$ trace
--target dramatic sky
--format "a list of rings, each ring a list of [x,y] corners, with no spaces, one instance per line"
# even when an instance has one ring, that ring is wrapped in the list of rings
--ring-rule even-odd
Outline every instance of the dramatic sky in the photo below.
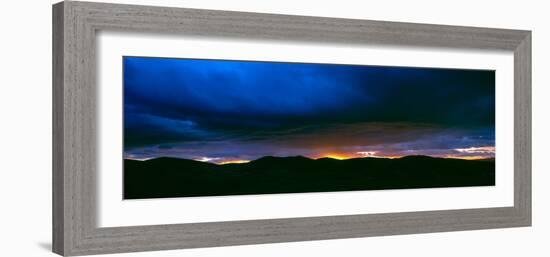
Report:
[[[221,163],[246,161],[265,156],[293,156],[300,155],[312,158],[329,157],[341,159],[359,157],[396,157],[408,155],[423,155],[471,159],[493,157],[495,152],[495,86],[494,71],[424,68],[263,62],[124,57],[124,158],[145,159],[166,156]]]

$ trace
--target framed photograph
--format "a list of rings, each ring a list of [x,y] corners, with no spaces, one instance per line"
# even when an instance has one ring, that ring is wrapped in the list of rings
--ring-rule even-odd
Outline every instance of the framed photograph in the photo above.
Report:
[[[531,31],[266,14],[67,1],[53,5],[53,252],[66,256],[343,238],[531,226]]]

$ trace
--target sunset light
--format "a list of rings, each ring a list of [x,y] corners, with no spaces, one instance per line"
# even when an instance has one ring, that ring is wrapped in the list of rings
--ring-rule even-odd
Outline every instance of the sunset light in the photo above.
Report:
[[[226,160],[228,161],[224,161],[217,163],[220,164],[232,164],[247,163],[251,161],[248,160]]]
[[[326,153],[328,154],[323,154],[316,157],[314,159],[326,158],[330,158],[339,160],[343,160],[348,159],[361,157],[363,156],[358,155],[342,153]]]
[[[330,158],[339,160],[343,160],[357,158],[387,158],[391,159],[403,157],[405,155],[384,155],[374,151],[370,151],[368,152],[362,152],[340,153],[329,153],[316,156],[314,159],[325,158]]]

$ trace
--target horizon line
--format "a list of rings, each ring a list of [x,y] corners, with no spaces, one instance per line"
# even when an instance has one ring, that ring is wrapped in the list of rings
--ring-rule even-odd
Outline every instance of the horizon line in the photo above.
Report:
[[[316,158],[309,157],[301,155],[285,156],[278,156],[266,155],[253,160],[232,160],[218,163],[205,160],[201,160],[178,157],[170,156],[163,156],[147,158],[138,158],[124,157],[123,160],[143,161],[156,160],[154,159],[166,158],[184,160],[190,160],[200,162],[209,163],[217,165],[236,164],[241,164],[248,163],[262,159],[270,157],[275,158],[294,158],[298,157],[307,159],[311,160],[330,159],[340,161],[355,159],[399,159],[407,157],[426,157],[440,159],[451,159],[473,161],[497,159],[495,157],[475,156],[467,156],[463,157],[453,156],[441,156],[419,155],[388,156],[370,156],[360,157],[338,158],[333,157],[329,156],[324,156]]]

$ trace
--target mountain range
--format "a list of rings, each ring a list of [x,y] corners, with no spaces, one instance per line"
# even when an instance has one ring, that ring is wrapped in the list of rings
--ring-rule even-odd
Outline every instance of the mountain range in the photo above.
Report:
[[[124,159],[124,199],[136,199],[205,196],[264,194],[343,191],[424,188],[479,186],[495,186],[495,159],[469,160],[431,157],[427,156],[407,156],[399,158],[359,158],[340,160],[329,158],[312,159],[301,156],[287,157],[277,157],[267,156],[245,163],[220,164],[184,159],[163,157],[143,161]]]

